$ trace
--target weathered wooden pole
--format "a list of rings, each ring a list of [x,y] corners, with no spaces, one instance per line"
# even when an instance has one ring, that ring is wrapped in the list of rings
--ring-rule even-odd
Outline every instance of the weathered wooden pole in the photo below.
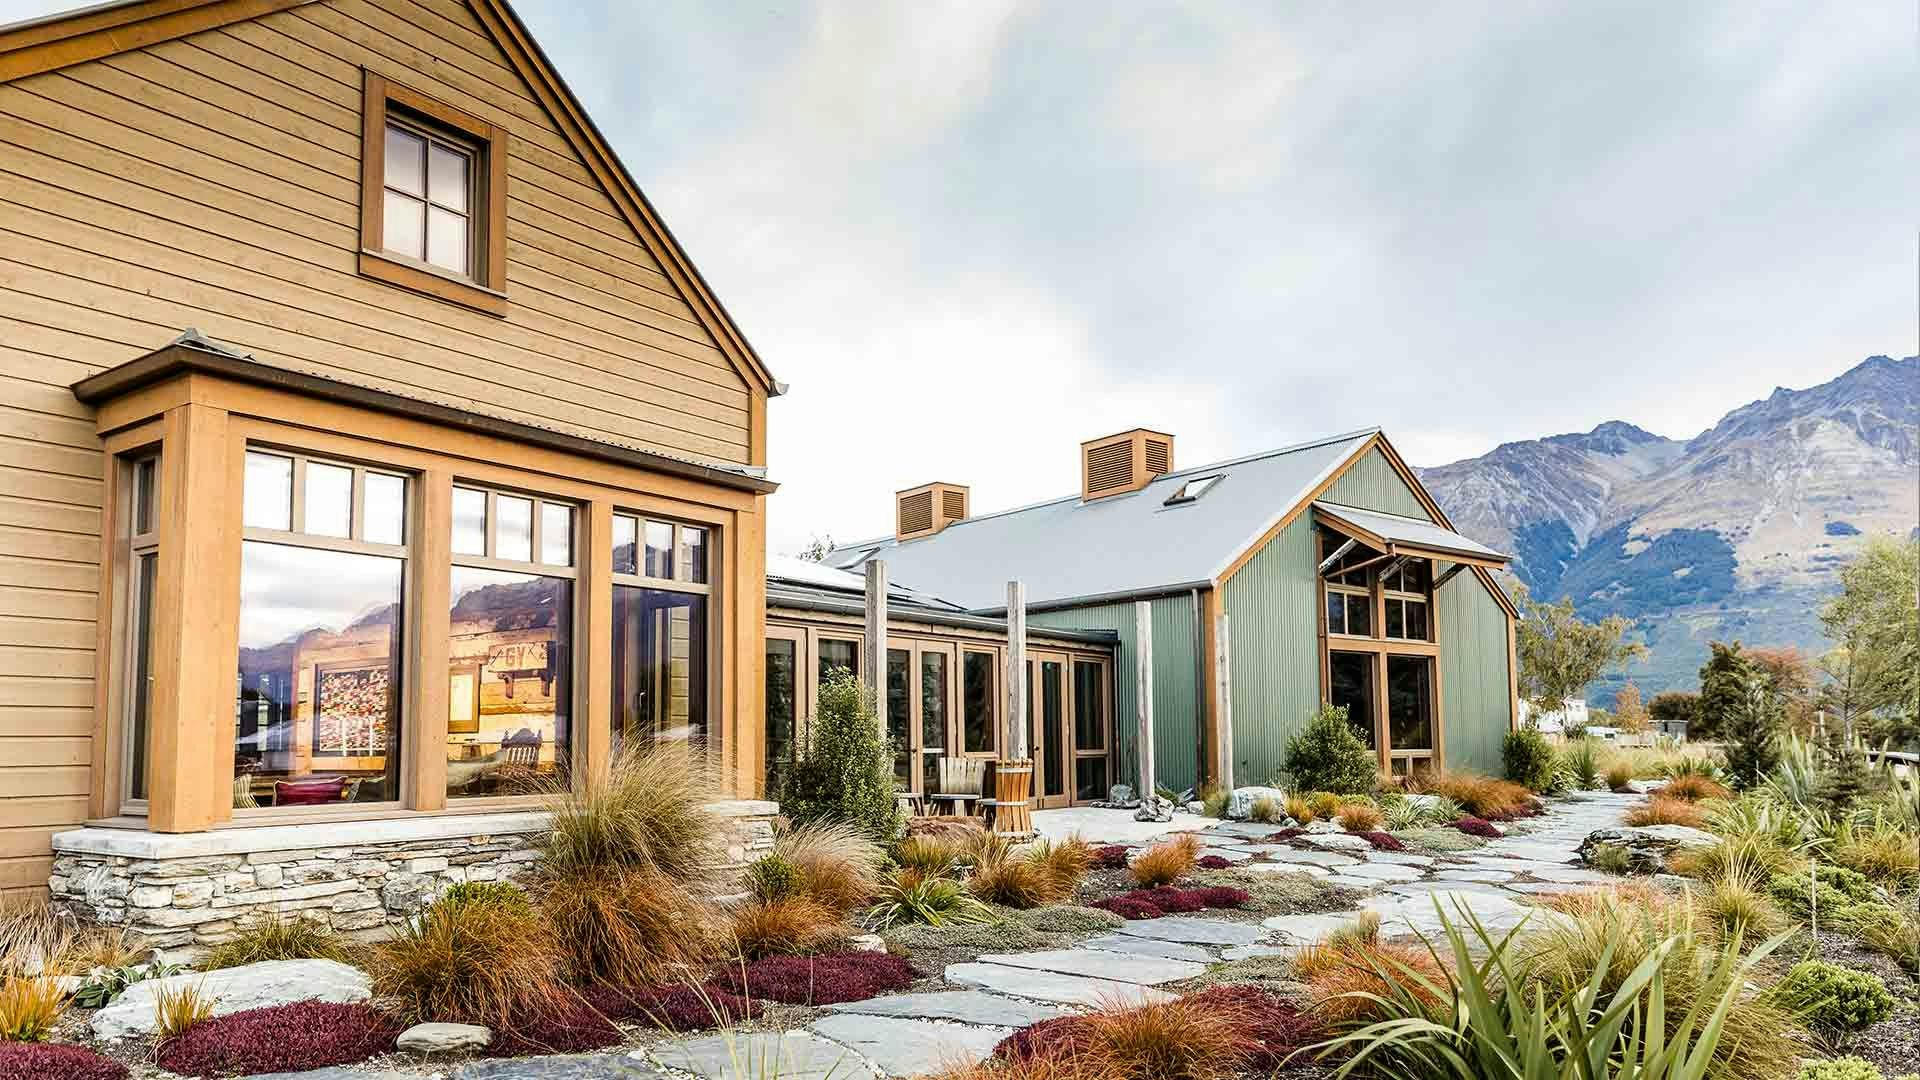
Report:
[[[1153,708],[1154,701],[1153,680],[1153,655],[1151,603],[1147,601],[1136,601],[1134,608],[1135,711],[1139,781],[1138,797],[1144,800],[1153,796],[1156,790]]]
[[[1005,759],[1024,760],[1031,756],[1028,734],[1027,711],[1026,616],[1025,586],[1018,580],[1008,582],[1007,629],[1008,639],[1005,681],[1007,692]]]
[[[1230,791],[1235,787],[1234,768],[1229,623],[1229,616],[1224,611],[1216,617],[1215,636],[1215,661],[1214,692],[1218,703],[1219,725],[1217,744],[1216,779],[1223,787]]]
[[[888,575],[886,563],[878,558],[865,563],[865,634],[861,660],[864,680],[873,693],[874,707],[885,730],[885,691],[887,672],[888,596]]]

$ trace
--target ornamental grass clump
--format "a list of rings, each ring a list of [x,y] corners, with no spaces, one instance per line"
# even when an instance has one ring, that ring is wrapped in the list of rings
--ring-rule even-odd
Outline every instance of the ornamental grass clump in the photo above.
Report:
[[[771,853],[793,866],[798,876],[798,893],[836,912],[849,913],[866,907],[878,888],[886,861],[883,849],[861,829],[852,823],[828,821],[791,826],[778,832]]]
[[[1375,1022],[1319,1045],[1321,1049],[1355,1054],[1337,1076],[1368,1068],[1368,1075],[1415,1076],[1437,1080],[1482,1080],[1489,1076],[1523,1078],[1635,1078],[1639,1080],[1695,1080],[1781,1076],[1797,1065],[1797,1053],[1778,1033],[1735,1021],[1752,1009],[1742,1000],[1753,965],[1782,942],[1776,938],[1743,960],[1731,954],[1701,957],[1677,935],[1659,938],[1624,961],[1613,947],[1604,947],[1587,966],[1569,964],[1570,979],[1562,986],[1529,979],[1514,954],[1529,938],[1492,935],[1463,906],[1451,916],[1442,913],[1444,940],[1431,954],[1448,968],[1437,982],[1385,962],[1376,965],[1384,991],[1367,999]],[[1745,1054],[1727,1044],[1744,1045],[1748,1036],[1768,1038],[1772,1055]],[[1665,1033],[1661,1039],[1645,1038],[1651,1030]]]
[[[1334,816],[1343,829],[1351,833],[1368,833],[1377,831],[1384,822],[1384,815],[1380,809],[1372,804],[1360,802],[1350,802],[1342,805]]]
[[[1292,818],[1300,825],[1311,824],[1317,817],[1310,801],[1304,794],[1288,794],[1282,804],[1283,810],[1287,816]]]
[[[65,993],[58,979],[51,976],[0,975],[0,1042],[37,1042],[45,1039],[59,1018]]]
[[[893,861],[903,868],[914,870],[928,876],[946,876],[955,870],[959,844],[949,838],[930,835],[908,836],[894,845]],[[1120,848],[1120,857],[1124,866],[1125,849]]]
[[[129,1072],[125,1065],[83,1046],[63,1044],[0,1042],[0,1080],[127,1080]]]
[[[885,882],[868,913],[868,921],[881,930],[900,925],[918,923],[934,926],[986,923],[995,920],[994,912],[989,906],[969,893],[963,883],[948,877],[930,876],[919,870],[904,867]]]
[[[356,1063],[392,1051],[401,1028],[382,1013],[366,1005],[309,1001],[238,1012],[199,1023],[183,1034],[161,1043],[156,1060],[163,1069],[183,1075],[207,1077],[297,1072]]]
[[[326,923],[306,915],[285,916],[268,911],[238,926],[229,939],[210,948],[197,964],[201,970],[215,970],[274,960],[319,959],[351,964],[356,950]]]
[[[401,925],[392,936],[371,948],[365,959],[375,995],[391,1000],[394,1013],[410,1023],[437,1021],[503,1026],[521,1017],[553,1008],[567,995],[562,985],[563,957],[552,928],[524,901],[507,898],[479,899],[469,894],[449,901],[444,897]]]
[[[1711,799],[1724,800],[1732,798],[1732,791],[1708,774],[1690,771],[1675,776],[1662,785],[1658,792],[1661,797],[1693,802]]]
[[[755,901],[740,906],[731,913],[730,931],[737,955],[750,959],[776,955],[818,952],[844,944],[851,932],[840,913],[806,896],[794,895],[771,901]]]
[[[729,923],[712,900],[654,870],[642,867],[608,868],[600,874],[570,873],[547,880],[540,888],[540,907],[558,940],[564,975],[581,986],[600,981],[637,985],[668,981],[730,953]]]
[[[1712,883],[1698,899],[1698,909],[1707,926],[1723,941],[1740,940],[1754,944],[1790,929],[1790,920],[1765,893],[1734,878],[1724,878]]]
[[[153,997],[154,1027],[155,1034],[164,1040],[184,1034],[197,1025],[213,1017],[214,1001],[198,982],[190,983],[181,982],[172,984],[158,983]]]
[[[1625,823],[1630,826],[1679,825],[1700,829],[1706,822],[1705,812],[1691,801],[1666,796],[1663,792],[1649,797],[1643,802],[1629,809],[1625,816]]]
[[[1249,809],[1249,820],[1261,823],[1277,823],[1283,819],[1285,814],[1280,802],[1269,796],[1262,796],[1254,800]]]
[[[1130,876],[1139,885],[1149,887],[1170,884],[1193,871],[1204,842],[1198,834],[1183,833],[1162,841],[1144,850],[1134,857],[1129,868]]]
[[[1636,778],[1632,766],[1628,762],[1616,760],[1606,765],[1602,775],[1603,782],[1609,790],[1618,793],[1630,791],[1630,782]]]
[[[966,880],[969,891],[980,900],[1008,907],[1024,909],[1062,902],[1072,896],[1085,876],[1092,863],[1092,847],[1075,836],[1061,841],[1042,840],[1017,849],[1002,841],[983,843],[977,847],[973,868]]]
[[[1252,986],[1217,986],[1168,1002],[1103,1008],[1087,1014],[1044,1021],[1004,1039],[987,1062],[937,1074],[940,1080],[1220,1080],[1250,1073],[1264,1076],[1323,1033],[1322,1025],[1282,997]]]
[[[1487,820],[1509,820],[1535,813],[1536,801],[1532,791],[1519,783],[1469,773],[1451,772],[1423,772],[1409,782],[1424,793],[1439,795],[1450,800],[1466,813]]]

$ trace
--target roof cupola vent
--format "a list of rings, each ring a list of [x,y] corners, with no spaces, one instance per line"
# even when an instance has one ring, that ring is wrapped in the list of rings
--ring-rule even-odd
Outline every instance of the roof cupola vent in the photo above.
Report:
[[[1173,471],[1173,435],[1142,428],[1138,428],[1082,443],[1083,498],[1087,501],[1140,490],[1158,476]]]
[[[968,516],[969,490],[966,486],[942,482],[936,482],[896,492],[896,539],[902,541],[936,534],[949,525]]]

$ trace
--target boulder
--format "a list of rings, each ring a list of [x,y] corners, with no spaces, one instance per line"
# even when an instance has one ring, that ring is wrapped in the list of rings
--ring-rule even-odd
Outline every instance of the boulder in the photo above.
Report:
[[[1651,780],[1633,779],[1628,781],[1626,786],[1628,790],[1635,794],[1644,795],[1649,795],[1658,791],[1667,785],[1665,780]]]
[[[1130,785],[1122,784],[1115,784],[1110,789],[1107,801],[1117,804],[1122,804],[1136,802],[1134,791]]]
[[[1668,871],[1667,859],[1675,852],[1699,850],[1713,847],[1719,840],[1708,832],[1682,825],[1664,824],[1634,827],[1625,826],[1601,828],[1593,831],[1579,845],[1577,853],[1583,862],[1591,864],[1597,851],[1604,847],[1618,847],[1626,850],[1632,871],[1642,873],[1663,873]]]
[[[1230,820],[1243,821],[1251,818],[1253,804],[1260,799],[1269,799],[1277,805],[1283,803],[1287,794],[1277,788],[1258,786],[1236,788],[1231,795],[1224,815]]]
[[[1189,800],[1184,803],[1183,808],[1185,812],[1195,815],[1200,815],[1204,814],[1205,808],[1205,803],[1195,800]]]
[[[1305,826],[1305,833],[1312,834],[1338,833],[1344,831],[1336,821],[1324,818],[1318,818]]]
[[[481,1049],[490,1044],[493,1036],[491,1030],[485,1026],[453,1023],[428,1022],[414,1025],[399,1034],[396,1044],[399,1050],[422,1054],[449,1053]]]
[[[1133,816],[1135,821],[1164,823],[1173,821],[1174,807],[1170,801],[1155,795],[1143,800]]]
[[[203,973],[192,972],[134,983],[91,1018],[91,1029],[97,1037],[108,1040],[153,1034],[155,1027],[155,996],[162,987],[174,990],[195,986],[212,1001],[214,1017],[242,1011],[309,1000],[340,1003],[362,1002],[371,997],[370,980],[364,972],[345,964],[327,960],[304,959],[263,962]]]
[[[865,933],[854,935],[848,939],[848,947],[853,951],[864,951],[882,953],[888,951],[885,941],[879,934]]]

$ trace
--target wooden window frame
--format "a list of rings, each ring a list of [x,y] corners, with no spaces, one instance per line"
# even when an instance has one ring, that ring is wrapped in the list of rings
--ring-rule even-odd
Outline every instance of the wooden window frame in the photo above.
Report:
[[[395,628],[399,666],[395,695],[397,711],[387,756],[397,756],[397,789],[389,799],[287,807],[272,806],[233,807],[232,816],[235,821],[300,819],[322,811],[390,812],[416,806],[420,724],[414,681],[425,673],[418,660],[422,620],[415,607],[416,575],[427,571],[415,556],[422,524],[419,490],[421,475],[405,469],[361,461],[281,443],[248,440],[238,447],[243,477],[235,516],[243,549],[250,542],[395,559],[401,561],[401,621]],[[244,460],[252,453],[288,459],[291,467],[287,530],[245,524]],[[348,469],[352,474],[347,538],[306,531],[305,512],[306,467],[309,463]],[[401,544],[366,541],[366,477],[370,474],[397,476],[406,480]],[[240,715],[235,698],[234,724],[236,737]],[[234,762],[227,762],[226,771],[231,782]]]
[[[136,756],[132,743],[138,731],[133,716],[147,695],[147,688],[140,685],[141,632],[153,633],[152,618],[144,628],[139,617],[143,607],[153,604],[153,598],[142,594],[139,566],[144,557],[159,557],[159,517],[161,502],[162,463],[159,447],[150,447],[114,458],[118,525],[118,534],[113,559],[115,617],[112,624],[121,659],[114,671],[117,693],[114,703],[118,758],[111,798],[122,815],[145,817],[148,811],[148,796],[133,794],[135,760],[150,759],[144,746]],[[150,516],[143,529],[139,519],[142,500],[141,471],[150,465],[152,490]],[[148,705],[149,735],[152,727],[151,704]],[[142,787],[151,793],[151,776]]]
[[[726,744],[724,705],[715,674],[721,671],[721,660],[728,624],[722,593],[716,585],[716,568],[721,553],[722,529],[713,523],[678,520],[658,513],[615,506],[611,517],[635,522],[634,572],[623,571],[615,564],[610,567],[608,597],[610,605],[613,587],[635,587],[707,597],[705,648],[708,685],[704,706],[706,739],[703,745],[708,758],[719,765],[734,748]],[[649,523],[664,524],[671,528],[668,570],[672,577],[647,576],[645,550],[646,527]],[[704,532],[705,582],[696,582],[679,577],[683,537],[688,528]],[[491,546],[493,503],[490,499],[488,535]],[[612,736],[617,741],[620,736],[618,724],[612,724]],[[537,556],[539,508],[535,507]],[[616,719],[621,702],[610,701]],[[748,717],[747,722],[764,723],[764,717]],[[604,661],[612,671],[611,654]],[[611,651],[611,638],[604,646]]]
[[[1331,567],[1325,574],[1317,574],[1316,609],[1321,701],[1327,702],[1331,689],[1331,652],[1367,653],[1374,687],[1373,717],[1368,718],[1373,734],[1378,767],[1383,777],[1392,776],[1394,760],[1427,761],[1436,769],[1444,768],[1445,719],[1437,612],[1431,590],[1433,561],[1429,560],[1428,587],[1424,594],[1383,590],[1381,572],[1391,562],[1384,555],[1363,562],[1360,570]],[[1392,655],[1426,657],[1431,662],[1431,749],[1396,749],[1391,746],[1386,686],[1387,658]],[[1385,605],[1388,598],[1427,603],[1428,638],[1424,640],[1385,636]],[[1327,597],[1333,594],[1368,597],[1371,622],[1369,635],[1352,635],[1333,630],[1328,624]],[[1329,556],[1347,537],[1324,527],[1317,532],[1321,540],[1313,546],[1315,564]],[[1350,581],[1355,572],[1365,573],[1364,590]]]
[[[507,314],[506,273],[506,228],[508,137],[506,130],[370,71],[363,70],[363,128],[359,270],[362,275],[501,318]],[[475,158],[469,214],[472,274],[464,275],[384,249],[385,137],[390,116],[405,127],[421,130],[469,147]]]

